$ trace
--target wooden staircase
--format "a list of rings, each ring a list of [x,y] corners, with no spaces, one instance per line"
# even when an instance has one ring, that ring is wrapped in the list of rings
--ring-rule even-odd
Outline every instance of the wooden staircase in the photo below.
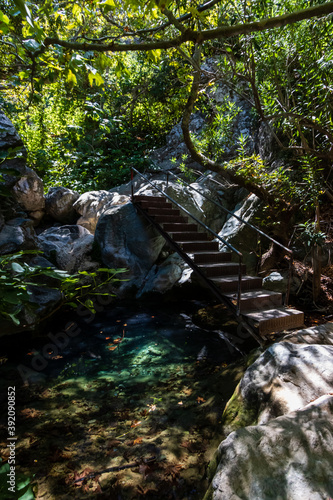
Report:
[[[154,225],[169,243],[207,284],[219,299],[228,305],[235,313],[237,309],[239,280],[239,274],[241,270],[241,293],[238,313],[248,326],[256,332],[255,337],[258,341],[257,333],[261,339],[270,333],[301,327],[304,323],[304,313],[282,305],[282,294],[262,289],[262,278],[255,276],[246,275],[246,266],[232,262],[232,252],[220,252],[218,241],[212,241],[207,233],[199,231],[197,224],[188,221],[188,217],[183,215],[179,209],[175,207],[163,196],[151,196],[135,195],[132,200],[138,210]]]

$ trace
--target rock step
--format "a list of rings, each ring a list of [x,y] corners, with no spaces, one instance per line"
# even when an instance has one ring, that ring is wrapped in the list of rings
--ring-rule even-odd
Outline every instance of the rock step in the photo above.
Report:
[[[253,322],[257,326],[260,335],[287,330],[293,328],[298,328],[304,326],[304,313],[298,310],[284,307],[270,309],[259,311],[251,311],[244,313],[244,316]]]
[[[189,253],[199,251],[218,251],[218,244],[217,242],[205,241],[192,241],[190,242],[183,242],[181,245],[183,250],[187,253]]]
[[[169,233],[173,240],[179,243],[181,243],[189,241],[209,241],[208,235],[205,233],[201,233],[197,231],[192,231],[194,232],[183,232]]]
[[[238,287],[238,275],[230,275],[232,276],[214,277],[210,278],[213,283],[223,292],[228,292],[237,291]],[[241,282],[242,292],[248,290],[246,291],[260,288],[262,284],[262,278],[254,276],[242,276]]]
[[[163,225],[163,229],[168,232],[172,232],[189,231],[194,231],[198,230],[196,224],[186,223],[164,223]]]
[[[222,263],[217,263],[201,264],[197,267],[204,271],[204,272],[207,277],[215,277],[227,275],[237,275],[239,271],[239,263],[220,262]],[[241,267],[242,274],[246,273],[246,265],[242,264]]]
[[[199,251],[195,251],[192,255],[193,260],[196,264],[211,263],[230,262],[232,258],[232,256],[231,252],[221,252],[217,251],[215,252]]]
[[[249,311],[253,311],[266,309],[270,309],[274,307],[278,307],[282,306],[282,295],[281,293],[268,290],[259,289],[257,290],[253,290],[242,293],[241,298],[240,308],[241,312]],[[236,307],[237,304],[237,293],[228,293],[224,295],[231,300]]]

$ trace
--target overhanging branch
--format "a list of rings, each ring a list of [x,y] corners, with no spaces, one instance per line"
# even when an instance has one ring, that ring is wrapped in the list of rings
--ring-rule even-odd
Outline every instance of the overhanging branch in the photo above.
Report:
[[[235,36],[268,30],[278,28],[304,20],[327,15],[333,13],[333,2],[328,2],[324,4],[279,16],[255,22],[235,25],[233,26],[222,26],[214,29],[201,31],[186,30],[178,37],[165,40],[137,43],[113,43],[105,44],[101,43],[71,42],[57,38],[51,37],[45,38],[44,43],[45,47],[57,45],[73,50],[80,51],[85,51],[90,50],[98,52],[117,52],[146,51],[160,49],[168,49],[177,47],[186,42],[202,43],[204,41],[219,39],[226,39]]]

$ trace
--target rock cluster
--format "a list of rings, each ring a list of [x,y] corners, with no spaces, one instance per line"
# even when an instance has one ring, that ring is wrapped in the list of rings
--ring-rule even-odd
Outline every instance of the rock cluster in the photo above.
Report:
[[[216,459],[218,464],[210,489],[204,499],[225,500],[245,498],[249,500],[289,499],[326,500],[333,496],[333,394],[333,322],[317,327],[311,328],[286,336],[283,342],[273,344],[247,369],[235,394],[226,407],[223,419],[225,432],[230,434],[219,446]]]

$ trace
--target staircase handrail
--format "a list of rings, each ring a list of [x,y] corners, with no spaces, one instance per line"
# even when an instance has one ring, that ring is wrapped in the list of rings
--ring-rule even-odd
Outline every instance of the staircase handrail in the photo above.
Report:
[[[242,266],[243,254],[229,243],[221,237],[205,224],[176,201],[173,199],[161,189],[151,181],[143,174],[133,167],[131,167],[131,195],[132,201],[134,201],[133,180],[133,171],[139,175],[160,192],[181,210],[194,220],[206,230],[219,240],[238,256],[239,260],[238,284],[237,299],[237,316],[240,312],[241,290]]]
[[[224,207],[213,199],[207,195],[201,192],[192,186],[184,180],[175,174],[171,171],[167,171],[167,186],[168,184],[168,177],[171,173],[171,175],[176,178],[191,189],[195,191],[208,200],[217,206],[225,212],[234,217],[244,224],[246,225],[278,246],[290,254],[289,270],[287,290],[285,298],[285,305],[289,304],[288,303],[289,297],[290,292],[291,278],[293,266],[293,251],[262,231],[258,228]]]

